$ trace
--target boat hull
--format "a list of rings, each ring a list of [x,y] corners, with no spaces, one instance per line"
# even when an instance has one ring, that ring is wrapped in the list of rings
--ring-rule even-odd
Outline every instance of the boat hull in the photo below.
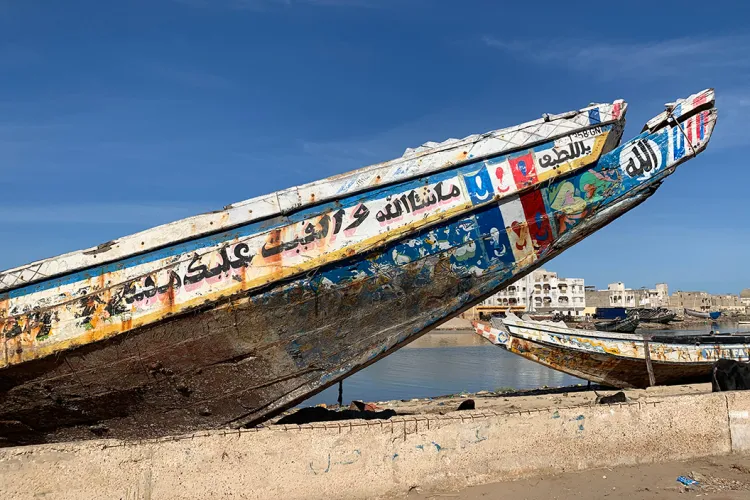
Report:
[[[685,315],[697,318],[716,320],[721,316],[721,311],[704,312],[685,308],[684,311]]]
[[[602,322],[598,322],[594,324],[595,329],[602,331],[625,333],[634,333],[640,322],[640,321],[637,315],[632,315],[624,318],[611,321]]]
[[[628,311],[629,316],[637,314],[640,322],[662,324],[667,324],[675,320],[677,316],[675,312],[662,308],[653,309],[645,308],[638,309],[632,309]]]
[[[193,258],[170,263],[126,286],[126,295],[115,293],[105,282],[94,293],[61,304],[57,317],[36,309],[25,312],[25,320],[6,321],[6,367],[0,371],[0,437],[10,443],[52,441],[90,437],[143,438],[216,427],[253,426],[380,359],[534,269],[649,198],[676,166],[706,147],[715,118],[712,109],[698,115],[704,131],[692,152],[670,148],[677,132],[672,128],[646,133],[602,158],[597,164],[502,199],[486,198],[490,169],[501,168],[488,162],[439,175],[462,177],[438,192],[435,184],[444,180],[423,181],[427,190],[422,200],[435,198],[443,208],[427,223],[404,225],[403,230],[364,247],[342,246],[341,256],[321,264],[298,263],[295,250],[315,244],[326,227],[325,242],[337,234],[333,216],[325,227],[322,214],[313,225],[305,213],[295,223],[305,230],[294,238],[272,232],[257,251],[273,248],[266,256],[276,269],[285,269],[273,257],[287,252],[288,274],[273,273],[272,280],[247,288],[249,253],[235,240],[231,249],[218,243],[210,265]],[[81,344],[54,343],[55,335],[41,327],[53,320],[54,325],[84,330]],[[649,149],[649,175],[632,171],[633,146]],[[149,321],[122,313],[117,304],[169,312]],[[377,215],[396,224],[401,215],[386,212],[397,192],[385,196]],[[175,308],[184,290],[191,298],[190,307]],[[364,214],[362,201],[352,206],[352,214]],[[111,327],[115,333],[93,338]],[[59,349],[50,356],[49,344]],[[220,287],[225,293],[209,293]]]
[[[551,368],[585,380],[616,388],[649,388],[649,379],[645,359],[619,358],[606,355],[583,352],[557,347],[553,347],[542,344],[514,338],[507,350]],[[713,363],[666,363],[658,361],[652,361],[656,385],[671,385],[710,382]]]
[[[447,230],[444,237],[455,236],[450,249],[380,272],[372,265],[373,275],[355,280],[340,289],[323,292],[306,280],[298,280],[259,295],[229,300],[223,304],[67,352],[63,355],[36,360],[0,371],[0,436],[11,444],[93,438],[100,434],[123,439],[154,437],[209,428],[252,426],[292,406],[387,355],[540,265],[650,197],[654,190],[645,190],[585,221],[558,244],[547,247],[544,254],[515,269],[512,255],[503,260],[487,258],[484,252],[464,258],[469,248],[484,241],[465,241],[462,234]],[[403,243],[369,255],[367,261],[388,260],[411,245]],[[343,272],[340,265],[320,272],[321,281]],[[475,224],[469,219],[445,227]],[[427,241],[439,238],[434,231],[424,236]],[[361,268],[361,261],[354,259],[348,265]]]
[[[720,359],[733,359],[744,362],[750,359],[750,337],[719,336],[686,337],[682,338],[668,335],[654,336],[646,343],[647,336],[572,329],[566,327],[564,323],[540,322],[520,319],[511,314],[503,322],[502,329],[479,321],[474,324],[476,332],[494,344],[534,362],[585,380],[617,388],[645,388],[650,386],[645,352],[648,347],[656,385],[669,385],[708,382],[711,378],[713,364]]]

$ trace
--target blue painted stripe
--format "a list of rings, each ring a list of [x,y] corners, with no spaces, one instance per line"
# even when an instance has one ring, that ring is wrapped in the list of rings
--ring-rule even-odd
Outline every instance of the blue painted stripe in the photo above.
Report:
[[[591,125],[597,124],[601,123],[599,108],[593,108],[595,109],[590,109],[588,112],[589,121]]]

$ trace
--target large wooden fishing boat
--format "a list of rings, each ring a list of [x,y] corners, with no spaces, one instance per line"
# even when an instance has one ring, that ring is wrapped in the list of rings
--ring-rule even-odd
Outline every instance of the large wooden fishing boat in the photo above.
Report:
[[[750,360],[750,335],[692,335],[688,336],[624,334],[568,328],[563,322],[535,321],[509,314],[497,324],[474,322],[476,332],[498,346],[523,357],[559,371],[590,381],[618,388],[644,388],[652,385],[666,385],[710,382],[713,364],[718,359]],[[649,378],[647,356],[650,360],[653,376],[653,384]]]
[[[5,345],[0,362],[0,437],[10,442],[50,441],[99,435],[124,438],[154,436],[220,426],[237,427],[255,425],[378,360],[533,269],[650,197],[675,167],[705,149],[716,119],[712,89],[677,102],[649,122],[640,135],[617,149],[624,122],[625,103],[600,104],[489,133],[408,150],[402,158],[233,205],[221,211],[186,219],[84,250],[41,261],[0,273],[0,327]]]

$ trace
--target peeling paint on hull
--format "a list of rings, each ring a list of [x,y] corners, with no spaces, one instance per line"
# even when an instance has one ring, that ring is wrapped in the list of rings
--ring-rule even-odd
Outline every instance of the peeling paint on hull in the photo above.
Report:
[[[676,128],[668,127],[645,133],[601,158],[599,162],[539,184],[536,167],[564,155],[543,150],[530,150],[453,169],[419,181],[419,186],[399,185],[370,192],[357,199],[286,217],[281,226],[266,225],[264,233],[232,231],[170,252],[140,256],[100,275],[98,289],[78,291],[74,275],[63,277],[53,286],[44,281],[2,296],[5,368],[0,370],[0,436],[14,443],[91,437],[93,432],[123,438],[158,436],[203,428],[254,425],[372,363],[535,268],[648,198],[676,166],[706,148],[716,116],[712,108],[698,115],[703,132],[690,151],[673,149]],[[499,189],[499,171],[512,173],[517,192],[506,197],[486,195]],[[569,156],[595,154],[594,142],[574,141],[565,146]],[[60,299],[59,287],[68,286],[73,297]],[[360,238],[357,227],[370,227]],[[146,266],[147,273],[138,276],[139,266]],[[31,294],[40,294],[38,302],[28,298]]]

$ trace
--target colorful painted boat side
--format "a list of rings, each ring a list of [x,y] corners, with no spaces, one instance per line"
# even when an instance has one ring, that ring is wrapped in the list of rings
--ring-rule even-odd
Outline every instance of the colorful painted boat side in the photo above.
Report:
[[[547,115],[537,120],[479,135],[472,135],[461,140],[451,139],[441,143],[428,143],[416,149],[408,149],[402,157],[347,173],[269,194],[230,205],[221,210],[184,219],[101,244],[95,247],[35,262],[16,268],[0,272],[0,292],[155,250],[174,243],[218,233],[240,226],[275,218],[261,226],[267,229],[282,225],[286,216],[293,213],[314,214],[316,205],[355,195],[369,190],[434,174],[449,168],[476,162],[548,143],[547,152],[553,156],[539,164],[539,181],[545,181],[544,162],[551,161],[547,168],[566,171],[591,162],[591,155],[598,157],[596,152],[590,153],[588,160],[573,158],[565,162],[556,152],[562,153],[571,141],[564,138],[580,132],[583,139],[587,137],[586,131],[603,126],[614,126],[615,132],[610,149],[618,144],[622,131],[627,106],[621,99],[609,104],[595,104],[579,110],[556,115]]]
[[[445,219],[469,213],[479,207],[521,194],[541,216],[546,213],[540,197],[522,194],[538,183],[546,182],[596,160],[619,141],[621,130],[612,124],[589,129],[515,153],[477,162],[396,185],[377,189],[285,217],[283,221],[255,223],[86,270],[16,288],[0,295],[0,332],[20,342],[21,351],[6,351],[0,367],[50,355],[62,350],[118,335],[223,298],[250,291],[315,269],[335,261],[356,256],[434,225]]]
[[[5,350],[10,362],[0,373],[0,438],[50,441],[90,436],[90,424],[105,426],[110,437],[144,437],[221,426],[239,427],[256,424],[391,353],[443,321],[478,302],[537,267],[649,198],[678,165],[706,149],[716,118],[713,102],[660,129],[646,132],[604,156],[597,163],[497,201],[483,201],[487,178],[494,165],[465,166],[439,175],[456,175],[459,182],[430,177],[430,193],[419,199],[439,199],[435,184],[459,188],[459,194],[471,209],[463,213],[443,211],[429,227],[404,233],[399,239],[322,265],[284,280],[201,304],[186,314],[175,314],[119,335],[48,356],[17,362],[48,339],[36,340],[39,331],[28,330],[31,315],[45,311],[29,311],[20,325],[6,336]],[[90,334],[124,314],[112,305],[148,310],[152,302],[170,304],[185,288],[185,279],[208,290],[220,282],[237,282],[235,271],[249,270],[244,265],[232,267],[248,253],[218,246],[213,261],[166,263],[184,267],[179,290],[165,279],[144,280],[118,302],[99,302],[94,294],[68,303],[64,325],[91,324]],[[281,259],[319,241],[305,239],[325,231],[319,219],[313,224],[298,224],[297,232],[264,241],[258,251],[280,248]],[[685,151],[674,147],[676,137],[691,120],[701,120],[703,132]],[[364,201],[371,213],[389,215],[387,204],[411,191],[399,191],[374,210]],[[329,243],[336,224],[331,214],[325,241]],[[115,317],[98,316],[100,309]]]

